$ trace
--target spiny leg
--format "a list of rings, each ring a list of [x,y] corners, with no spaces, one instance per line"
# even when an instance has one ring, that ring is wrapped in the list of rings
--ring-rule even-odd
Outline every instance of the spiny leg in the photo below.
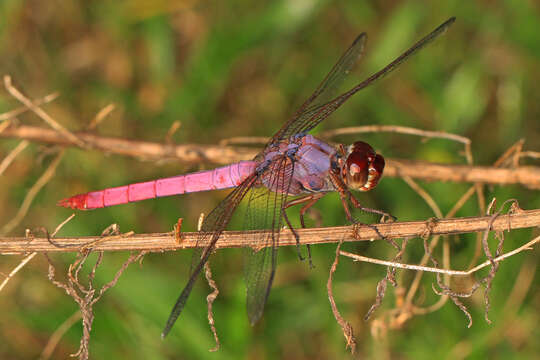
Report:
[[[324,196],[324,193],[315,193],[311,198],[300,210],[300,220],[302,228],[306,228],[304,220],[304,215],[307,211],[309,209],[323,196]],[[311,249],[310,244],[306,244],[310,269],[313,269],[314,266],[312,262]]]
[[[396,221],[397,219],[396,217],[390,214],[380,210],[369,208],[363,207],[357,199],[349,192],[348,193],[349,199],[355,208],[360,210],[363,211],[380,215],[384,218],[381,219],[387,218],[393,220],[391,221]]]
[[[357,223],[351,214],[347,200],[350,200],[354,207],[362,211],[378,214],[384,217],[387,217],[393,220],[397,220],[395,217],[385,212],[380,210],[363,207],[360,203],[352,194],[347,188],[341,179],[335,174],[330,174],[330,178],[335,187],[338,192],[348,221],[352,223]],[[383,236],[376,227],[370,224],[364,224],[371,228],[379,235],[381,239],[384,239],[388,241],[395,247],[397,247],[397,245],[392,239],[388,239]]]
[[[338,174],[330,173],[329,177],[339,195],[345,210],[348,221],[354,222],[352,216],[348,207],[347,200],[350,200],[354,207],[357,209],[367,212],[378,214],[384,217],[387,217],[395,221],[397,218],[383,211],[375,209],[363,207],[358,200],[354,197]]]
[[[377,214],[382,216],[381,221],[386,217],[392,221],[394,221],[398,218],[390,214],[380,210],[369,208],[363,207],[360,203],[353,195],[349,193],[349,198],[354,207],[362,211],[373,213]],[[401,249],[399,245],[392,239],[384,236],[380,233],[377,227],[372,224],[363,224],[371,228],[378,234],[380,238],[386,241],[396,249],[399,251]]]
[[[295,205],[306,203],[300,210],[300,222],[302,228],[306,228],[304,218],[304,216],[308,209],[312,207],[325,193],[312,193],[314,194],[307,195],[303,197],[297,198],[286,203],[283,211],[285,219],[294,236],[295,236],[298,254],[298,255],[301,260],[305,260],[301,255],[300,248],[300,244],[299,237],[297,233],[291,225],[286,213],[285,209]],[[310,268],[314,268],[313,267],[310,244],[306,244],[307,249]]]
[[[284,218],[287,225],[293,234],[295,238],[296,242],[297,253],[300,260],[302,261],[306,260],[301,256],[300,245],[299,236],[294,228],[291,223],[286,213],[286,210],[287,206],[285,205],[282,210],[283,218]]]

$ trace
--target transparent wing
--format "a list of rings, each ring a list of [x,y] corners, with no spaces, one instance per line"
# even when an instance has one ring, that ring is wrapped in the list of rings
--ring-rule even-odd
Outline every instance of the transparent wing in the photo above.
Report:
[[[188,282],[182,291],[175,304],[170,314],[161,336],[164,338],[169,332],[182,311],[197,279],[201,271],[215,247],[217,241],[227,226],[235,210],[256,181],[258,177],[258,174],[253,174],[245,180],[212,210],[205,219],[201,229],[198,244],[207,245],[202,252],[196,252],[198,261],[192,268]]]
[[[288,191],[291,185],[292,172],[294,164],[287,157],[283,158],[273,163],[270,168],[260,176],[266,179],[268,188],[264,187],[253,189],[246,199],[248,201],[245,219],[245,228],[252,230],[262,230],[259,235],[261,247],[256,250],[250,248],[246,249],[248,253],[245,270],[245,275],[247,294],[246,300],[247,312],[250,323],[254,325],[261,317],[270,292],[276,269],[280,230],[283,223],[282,212],[288,196]],[[267,188],[280,189],[277,193]]]
[[[276,134],[270,142],[275,142],[278,140],[285,139],[293,135],[301,133],[306,133],[312,129],[329,116],[347,100],[353,95],[359,91],[369,86],[390,73],[415,53],[444,33],[455,22],[455,16],[446,21],[426,36],[420,40],[394,60],[382,69],[369,77],[345,93],[319,106],[319,101],[313,101],[319,97],[324,98],[321,94],[325,94],[326,83],[328,79],[333,77],[334,69],[347,66],[341,64],[344,58],[347,58],[350,51],[359,45],[355,44],[362,35],[358,38],[337,63],[327,77],[315,92],[297,112]],[[335,84],[340,84],[344,76],[342,73],[342,77]]]
[[[248,230],[262,230],[258,234],[250,236],[259,236],[262,249],[256,253],[250,249],[246,268],[247,300],[248,316],[252,324],[256,323],[262,315],[269,294],[276,268],[279,237],[279,232],[282,222],[281,212],[287,199],[287,194],[290,184],[293,165],[288,158],[284,157],[280,160],[274,161],[266,171],[261,174],[254,173],[235,189],[205,218],[198,241],[198,245],[205,245],[203,251],[196,251],[193,259],[197,259],[191,269],[190,277],[173,308],[162,333],[162,338],[168,334],[181,313],[196,281],[201,271],[215,247],[216,243],[228,224],[234,212],[245,197],[247,202],[245,226]],[[255,183],[263,177],[268,177],[266,184],[269,188],[284,190],[276,192],[272,191],[265,187],[254,188]]]
[[[313,93],[302,105],[296,112],[283,126],[274,137],[272,142],[290,137],[294,133],[290,133],[287,129],[296,122],[306,118],[311,118],[318,109],[329,101],[336,93],[342,83],[353,67],[360,58],[362,56],[367,37],[366,33],[361,33],[353,42],[351,45],[332,68],[328,74]]]

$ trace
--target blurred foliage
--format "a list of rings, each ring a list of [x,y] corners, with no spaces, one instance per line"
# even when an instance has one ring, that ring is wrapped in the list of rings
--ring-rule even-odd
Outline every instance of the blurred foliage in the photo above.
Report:
[[[57,90],[62,96],[44,109],[70,130],[84,129],[99,110],[111,102],[118,107],[98,128],[100,134],[161,142],[174,120],[183,124],[174,137],[175,142],[212,143],[231,136],[271,135],[307,97],[358,33],[365,30],[369,35],[366,57],[347,82],[348,87],[382,66],[451,15],[458,19],[449,32],[379,84],[358,94],[320,126],[320,130],[360,124],[390,124],[453,132],[472,138],[475,162],[489,165],[512,144],[525,137],[525,149],[540,150],[540,6],[534,1],[339,1],[312,0],[286,1],[98,1],[29,1],[3,0],[0,4],[0,69],[31,97],[40,97]],[[277,277],[262,322],[251,329],[245,314],[245,289],[242,281],[241,250],[221,250],[211,262],[221,292],[214,309],[222,347],[218,353],[208,354],[214,343],[206,321],[206,283],[199,281],[184,313],[165,342],[158,335],[185,280],[191,253],[184,251],[147,255],[142,267],[133,264],[96,306],[90,357],[97,359],[129,358],[134,359],[250,358],[319,359],[347,357],[343,336],[330,311],[326,291],[327,274],[335,252],[335,244],[313,248],[314,270],[297,260],[294,249],[282,249]],[[375,334],[362,318],[374,300],[377,281],[386,273],[384,268],[342,259],[335,276],[334,291],[339,308],[355,329],[360,354],[373,358],[538,358],[540,292],[537,278],[525,289],[519,287],[518,275],[536,271],[537,250],[505,260],[493,284],[489,326],[484,320],[481,292],[466,301],[475,322],[469,330],[464,315],[450,302],[436,312],[410,320],[403,328]],[[46,280],[47,262],[38,256],[0,292],[0,357],[7,359],[36,358],[52,334],[77,308],[73,301]],[[28,215],[12,235],[22,236],[24,229],[42,225],[52,229],[70,213],[54,206],[57,200],[71,194],[196,170],[212,164],[185,165],[144,161],[71,148],[54,178],[36,198]],[[61,231],[62,236],[99,234],[109,223],[118,223],[123,231],[162,232],[171,230],[178,217],[184,217],[184,231],[194,230],[200,211],[208,212],[226,192],[216,192],[142,202],[80,214]],[[5,223],[14,216],[26,193],[52,159],[42,145],[32,143],[0,178],[0,214]],[[460,145],[440,140],[427,141],[396,134],[369,134],[362,137],[387,156],[463,164]],[[387,210],[402,220],[425,219],[435,215],[402,180],[386,178],[375,191],[359,196],[366,205]],[[486,198],[517,198],[524,209],[540,208],[539,193],[515,186],[486,188]],[[445,214],[469,186],[464,184],[423,183]],[[474,236],[452,237],[452,267],[465,268],[474,253]],[[344,224],[344,215],[336,194],[319,201],[325,225]],[[65,333],[52,358],[65,358],[77,349],[82,329],[79,323]],[[128,254],[109,253],[97,275],[97,283],[109,281]],[[393,250],[383,244],[348,244],[345,249],[384,259],[392,258]],[[426,275],[416,304],[427,306],[437,301],[430,287],[435,278]],[[534,234],[526,230],[507,235],[505,249],[515,248]],[[405,261],[418,261],[424,250],[417,238],[410,243]],[[381,321],[396,299],[392,288],[374,318]],[[4,91],[0,93],[0,113],[20,105]],[[60,274],[74,258],[73,254],[53,257]],[[0,270],[5,274],[18,263],[19,257],[4,256]],[[471,216],[480,213],[473,198],[458,215]],[[14,140],[0,142],[2,158],[18,143]],[[30,113],[18,117],[22,123],[44,125]],[[408,285],[413,274],[400,272],[400,284]]]

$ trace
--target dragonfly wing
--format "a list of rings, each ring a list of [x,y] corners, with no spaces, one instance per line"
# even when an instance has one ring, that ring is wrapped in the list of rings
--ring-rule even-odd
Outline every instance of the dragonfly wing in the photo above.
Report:
[[[306,118],[311,118],[318,108],[330,101],[335,94],[346,77],[357,62],[362,56],[367,38],[366,33],[361,33],[353,42],[344,54],[340,58],[327,75],[312,94],[302,105],[296,112],[282,127],[273,138],[271,142],[285,139],[297,133],[290,131],[291,126],[296,122]]]
[[[215,247],[217,241],[227,226],[235,210],[257,180],[258,176],[255,172],[246,179],[212,210],[204,220],[198,241],[198,245],[203,247],[203,251],[196,251],[197,261],[192,266],[188,282],[182,291],[175,304],[170,314],[161,336],[164,338],[170,331],[183,309],[194,285],[201,271]]]
[[[245,227],[249,229],[262,230],[256,236],[260,236],[260,248],[254,249],[247,249],[248,255],[246,264],[245,275],[247,292],[246,303],[249,321],[253,326],[261,317],[270,292],[276,269],[280,230],[283,224],[283,213],[292,179],[293,164],[290,159],[285,157],[274,162],[268,170],[261,175],[265,180],[266,187],[253,189],[246,199],[248,201],[245,219]],[[276,192],[269,189],[281,189]]]
[[[369,77],[345,93],[321,105],[317,102],[307,106],[304,104],[293,118],[288,121],[278,132],[273,139],[283,139],[299,133],[306,133],[312,129],[329,116],[350,97],[359,91],[371,85],[396,69],[401,64],[428,44],[444,33],[455,22],[455,17],[452,17],[439,26],[429,34],[420,40],[407,50],[382,69]],[[339,65],[342,60],[347,54],[349,50],[355,46],[355,42],[340,60],[334,68]],[[315,95],[319,90],[320,86],[314,94]],[[308,100],[312,99],[313,95]]]
[[[248,196],[248,207],[246,211],[246,224],[246,228],[255,227],[259,227],[260,233],[255,234],[261,242],[260,244],[262,248],[258,249],[246,248],[247,253],[245,266],[246,300],[246,305],[248,317],[252,326],[261,318],[270,291],[275,273],[277,262],[277,254],[278,248],[276,245],[277,240],[271,228],[271,223],[277,218],[279,223],[279,218],[270,209],[275,209],[276,201],[276,194],[270,194],[268,189],[262,189],[253,190]],[[266,225],[267,230],[261,230],[261,225]],[[265,208],[269,209],[269,213],[265,214],[263,212]]]

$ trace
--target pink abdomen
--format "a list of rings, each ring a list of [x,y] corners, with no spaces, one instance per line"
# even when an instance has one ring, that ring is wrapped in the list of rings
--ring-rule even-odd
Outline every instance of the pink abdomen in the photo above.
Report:
[[[231,188],[237,186],[245,179],[255,171],[257,163],[253,161],[240,161],[240,162],[211,170],[202,171],[194,173],[156,180],[145,182],[132,184],[78,195],[59,201],[57,205],[77,209],[92,209],[121,204],[158,197],[174,195],[195,192]]]

